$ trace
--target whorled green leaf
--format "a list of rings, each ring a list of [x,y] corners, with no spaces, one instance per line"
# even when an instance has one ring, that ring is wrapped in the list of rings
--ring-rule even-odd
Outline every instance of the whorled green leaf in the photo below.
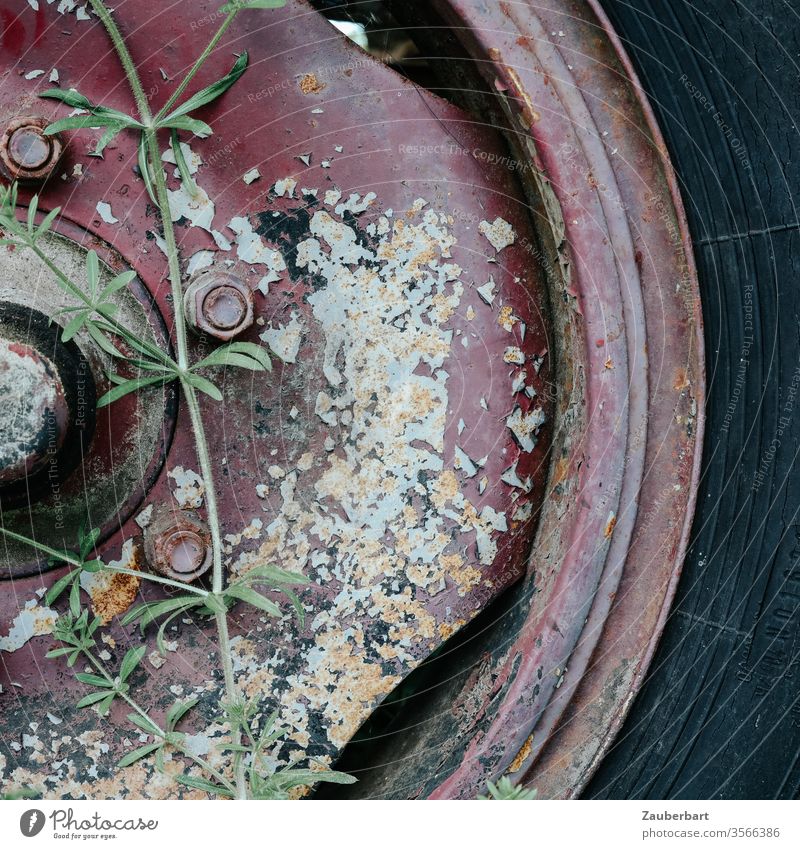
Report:
[[[251,784],[251,790],[255,799],[266,800],[284,800],[289,798],[288,791],[297,787],[312,787],[316,784],[322,782],[346,785],[358,782],[356,778],[346,773],[328,770],[319,770],[287,768],[265,778],[255,776]]]
[[[185,375],[186,382],[197,390],[207,395],[216,401],[221,401],[223,397],[221,391],[212,383],[208,379],[191,372]]]
[[[121,682],[125,683],[130,676],[140,663],[147,649],[146,644],[138,647],[132,648],[127,651],[120,665],[119,676]]]
[[[177,130],[173,129],[170,136],[170,143],[180,175],[182,183],[193,198],[198,194],[198,188],[193,178],[189,167],[185,159]]]
[[[117,766],[121,768],[129,766],[155,752],[162,747],[163,743],[159,741],[160,742],[144,745],[132,751],[119,760]]]
[[[279,617],[283,614],[277,604],[254,590],[249,586],[238,584],[233,584],[224,591],[224,597],[243,601],[275,617]]]
[[[77,706],[79,708],[88,707],[111,697],[112,699],[116,694],[113,690],[111,691],[104,690],[89,694],[78,701]]]
[[[131,723],[145,732],[154,736],[161,737],[163,734],[162,730],[150,718],[137,713],[131,713],[126,716]]]
[[[156,208],[159,209],[159,204],[156,198],[156,193],[153,180],[145,136],[143,133],[140,137],[137,152],[139,173],[144,183],[150,199]]]
[[[241,357],[252,361],[255,365],[248,364],[243,366],[253,370],[271,370],[271,360],[265,348],[254,343],[244,342],[232,342],[215,350],[208,356],[194,365],[194,369],[216,366],[241,365]]]
[[[239,11],[263,9],[272,9],[283,8],[286,4],[286,0],[232,0],[221,7],[219,11],[224,14],[230,13],[234,11]]]
[[[176,123],[177,120],[217,99],[235,84],[245,71],[249,60],[248,54],[245,50],[237,59],[230,72],[220,79],[191,96],[161,121],[159,126],[181,129]]]
[[[69,597],[69,608],[73,616],[78,616],[81,610],[80,595],[80,582],[76,579],[72,584]]]
[[[167,732],[172,732],[183,717],[193,708],[197,705],[199,699],[196,697],[188,700],[176,702],[169,710],[165,718]]]
[[[176,612],[183,612],[199,605],[203,601],[202,597],[194,595],[187,595],[174,598],[152,602],[148,602],[135,608],[127,613],[122,620],[123,625],[138,623],[142,634],[148,625],[156,621],[162,616]]]
[[[202,778],[194,776],[177,774],[179,775],[175,775],[175,780],[184,785],[194,789],[198,789],[208,793],[217,795],[233,799],[233,795],[227,788]]]
[[[92,686],[107,689],[111,686],[111,682],[106,678],[100,676],[93,673],[81,673],[75,673],[75,678],[81,683]]]
[[[502,776],[496,784],[490,781],[487,784],[488,796],[479,796],[478,800],[534,800],[537,796],[537,790],[529,790],[523,787],[515,785],[508,776]]]
[[[206,138],[213,135],[213,130],[206,122],[187,116],[181,116],[173,118],[165,118],[160,126],[166,129],[171,129],[188,131],[200,138]]]
[[[53,604],[67,588],[75,581],[77,581],[79,574],[79,570],[72,570],[61,578],[46,591],[45,598],[45,604],[49,606]]]
[[[162,385],[170,379],[168,376],[158,375],[159,376],[144,378],[138,378],[130,380],[125,380],[106,393],[98,399],[96,406],[100,408],[107,406],[127,395],[147,387],[157,385]]]

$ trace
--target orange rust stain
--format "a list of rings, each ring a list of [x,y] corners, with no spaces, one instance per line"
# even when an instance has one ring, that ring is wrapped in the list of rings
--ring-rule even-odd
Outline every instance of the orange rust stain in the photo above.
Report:
[[[606,538],[610,538],[617,522],[616,516],[612,516],[609,520],[604,531],[604,535]]]
[[[676,372],[675,381],[674,379],[673,388],[677,391],[682,391],[686,389],[691,385],[686,370],[683,368],[679,368]]]
[[[326,84],[319,81],[314,73],[306,73],[301,79],[299,84],[302,93],[305,94],[320,93],[326,86]]]
[[[519,771],[530,754],[532,749],[533,735],[532,733],[527,739],[525,743],[509,767],[508,772],[511,773],[515,773]]]
[[[95,589],[92,593],[92,606],[95,613],[101,620],[104,625],[109,623],[113,618],[125,612],[133,603],[137,596],[141,580],[132,576],[121,574],[112,575],[107,587],[103,589]],[[130,562],[126,564],[127,568],[137,571],[140,570],[138,550],[134,549]]]

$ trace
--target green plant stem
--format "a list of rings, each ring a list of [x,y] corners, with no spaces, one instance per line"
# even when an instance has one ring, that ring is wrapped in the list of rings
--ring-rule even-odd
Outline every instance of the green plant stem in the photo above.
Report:
[[[188,748],[181,746],[175,739],[168,742],[186,757],[194,762],[218,781],[232,793],[236,792],[235,787],[224,776],[201,757],[192,753]],[[126,693],[117,691],[117,695],[125,701],[131,708],[151,725],[159,729],[160,735],[166,742],[167,734],[132,697]],[[115,679],[100,661],[90,651],[83,649],[83,654],[108,683],[110,689],[116,689]]]
[[[153,168],[152,177],[163,226],[174,311],[176,344],[179,370],[186,372],[188,368],[187,335],[183,307],[183,293],[179,254],[170,209],[165,176],[160,164],[160,153],[154,123],[135,66],[125,43],[102,0],[91,0],[92,5],[106,28],[121,60],[139,108],[141,120],[146,127],[144,132],[147,149]],[[221,592],[224,581],[222,566],[221,537],[214,476],[199,404],[193,387],[182,378],[181,382],[192,422],[198,460],[206,487],[206,506],[212,541],[213,563],[213,593]],[[216,620],[227,702],[236,703],[238,695],[232,667],[231,649],[227,618],[224,613],[216,613]],[[184,82],[188,83],[214,48],[236,13],[230,13]],[[241,799],[248,798],[244,769],[238,769],[236,777],[236,796]],[[241,739],[239,726],[231,728],[233,745],[238,745]]]
[[[207,591],[190,585],[153,574],[129,569],[122,567],[115,567],[104,564],[101,571],[130,576],[178,589],[197,595],[205,599],[211,594]],[[59,561],[82,570],[84,566],[83,562],[77,558],[71,556],[66,552],[57,550],[37,541],[0,527],[0,533],[9,538],[34,548],[41,552]]]
[[[185,91],[193,79],[209,57],[235,18],[238,13],[239,9],[231,10],[203,52],[175,91],[155,116],[155,124],[165,117]]]
[[[153,125],[152,116],[147,98],[131,55],[123,38],[110,12],[101,0],[90,0],[92,6],[108,33],[130,85],[142,123],[147,127]]]

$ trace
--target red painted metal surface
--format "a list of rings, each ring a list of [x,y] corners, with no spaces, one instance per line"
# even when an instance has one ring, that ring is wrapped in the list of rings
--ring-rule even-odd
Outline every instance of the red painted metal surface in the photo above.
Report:
[[[295,0],[281,11],[241,17],[197,81],[198,87],[222,75],[242,48],[251,54],[248,73],[206,115],[216,135],[190,145],[202,161],[195,176],[208,201],[190,205],[168,164],[185,267],[234,273],[252,289],[256,321],[239,337],[271,346],[276,370],[267,378],[226,374],[223,405],[204,408],[219,476],[228,569],[234,573],[258,557],[303,571],[315,584],[302,598],[310,614],[304,631],[243,613],[234,632],[240,681],[291,728],[287,750],[334,759],[380,700],[427,656],[521,578],[527,606],[511,645],[494,646],[472,713],[453,721],[449,758],[407,794],[469,798],[504,771],[554,797],[578,793],[619,724],[646,667],[674,589],[691,515],[702,431],[703,369],[697,290],[685,222],[664,146],[618,43],[594,3],[435,3],[443,27],[454,34],[506,112],[499,129],[423,90],[349,44],[306,4]],[[39,199],[41,209],[65,208],[57,229],[79,247],[99,249],[112,268],[138,271],[140,320],[156,338],[171,312],[156,219],[136,169],[135,139],[121,135],[101,159],[88,157],[99,132],[71,133],[64,157]],[[110,476],[109,463],[70,480],[105,527],[101,556],[143,567],[148,511],[203,511],[187,414],[168,393],[158,402],[132,398],[99,417],[92,450],[115,461],[111,445],[142,458],[139,478],[125,478],[112,507],[91,503],[97,476]],[[0,126],[21,114],[60,118],[69,111],[37,98],[55,67],[62,87],[74,86],[92,100],[130,111],[134,106],[101,26],[41,4],[38,11],[2,0]],[[43,709],[63,715],[74,738],[96,732],[96,721],[69,707],[79,689],[57,661],[46,660],[49,622],[36,591],[62,575],[7,549],[0,609],[0,673],[6,745]],[[178,17],[151,0],[121,6],[117,14],[154,105],[162,103],[212,31],[215,4],[187,1]],[[4,782],[28,782],[50,796],[174,794],[144,763],[123,775],[112,768],[120,752],[98,751],[89,763],[73,761],[78,744],[62,744],[56,771],[51,739],[42,750],[2,749]],[[177,688],[215,700],[213,629],[180,627],[174,650],[143,686],[156,711],[172,702]],[[112,655],[141,639],[114,620],[137,596],[159,597],[152,589],[131,581],[86,589],[107,624]],[[130,426],[146,408],[158,421],[145,436]],[[220,734],[210,717],[194,731],[207,742]],[[199,358],[216,341],[196,334],[192,353]],[[39,636],[17,643],[21,615]],[[24,515],[3,517],[24,532]],[[110,718],[122,730],[124,710]]]

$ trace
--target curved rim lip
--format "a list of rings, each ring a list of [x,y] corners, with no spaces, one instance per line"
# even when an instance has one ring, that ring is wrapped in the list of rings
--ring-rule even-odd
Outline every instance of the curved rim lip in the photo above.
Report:
[[[635,100],[642,112],[642,125],[646,127],[657,150],[656,162],[665,182],[664,198],[669,197],[680,239],[685,267],[687,291],[684,296],[686,318],[695,325],[686,336],[687,350],[693,362],[691,387],[697,410],[693,417],[690,470],[684,479],[687,492],[681,508],[682,522],[675,523],[674,554],[665,560],[659,585],[659,595],[663,591],[661,605],[646,640],[641,640],[642,650],[633,657],[636,664],[628,685],[615,701],[597,738],[598,744],[594,752],[587,753],[577,781],[569,787],[568,795],[574,796],[585,786],[616,736],[635,697],[640,690],[665,626],[676,592],[689,541],[697,499],[697,488],[701,474],[705,425],[705,407],[706,384],[703,326],[696,265],[684,207],[678,189],[676,176],[653,112],[634,69],[608,19],[599,7],[597,0],[587,0],[586,8],[596,19],[618,59],[635,94]],[[459,795],[459,774],[469,781],[462,764],[444,778],[438,779],[432,792],[432,798],[446,798],[454,794]],[[512,726],[506,729],[509,741],[506,745],[520,751],[526,735],[519,739]],[[559,719],[539,746],[543,749],[551,735],[558,732]],[[467,746],[464,752],[466,760],[477,755],[473,746]],[[483,38],[476,38],[475,43],[482,52],[488,50]],[[496,738],[496,733],[487,729],[486,734]],[[485,747],[478,748],[486,754]]]
[[[640,691],[665,627],[674,601],[688,548],[695,514],[699,484],[702,474],[706,417],[705,410],[707,384],[704,328],[699,283],[692,239],[675,171],[653,109],[633,64],[611,22],[598,0],[586,0],[613,48],[632,86],[649,130],[652,135],[665,176],[685,251],[687,266],[693,291],[693,310],[694,338],[697,345],[698,382],[694,385],[697,407],[695,448],[684,520],[671,577],[656,624],[629,689],[628,696],[617,710],[596,753],[584,772],[582,780],[575,786],[573,795],[577,797],[587,785],[618,734],[635,698]]]

